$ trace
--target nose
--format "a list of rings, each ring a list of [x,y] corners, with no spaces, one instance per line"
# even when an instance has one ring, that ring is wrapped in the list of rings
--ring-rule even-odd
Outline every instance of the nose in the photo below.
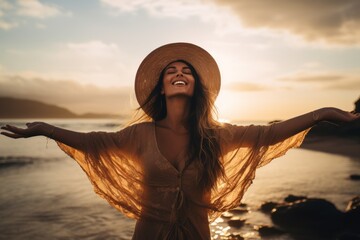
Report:
[[[183,73],[182,72],[178,72],[176,76],[179,77],[179,76],[183,76]]]

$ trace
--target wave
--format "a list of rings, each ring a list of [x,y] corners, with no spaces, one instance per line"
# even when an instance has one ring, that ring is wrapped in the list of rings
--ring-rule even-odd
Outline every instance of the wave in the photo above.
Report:
[[[44,158],[38,157],[20,156],[0,156],[0,170],[4,169],[13,168],[25,167],[26,166],[31,165],[37,162],[50,161],[57,161],[60,159],[58,158]]]
[[[34,163],[35,158],[29,157],[17,157],[8,156],[4,157],[0,157],[0,169],[3,169],[13,167],[22,167]]]
[[[123,124],[119,123],[107,123],[102,125],[105,127],[112,128],[119,127],[123,127]]]

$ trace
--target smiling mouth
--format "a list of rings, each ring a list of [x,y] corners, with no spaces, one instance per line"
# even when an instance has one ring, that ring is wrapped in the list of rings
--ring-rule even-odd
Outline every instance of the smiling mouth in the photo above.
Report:
[[[179,86],[184,86],[188,84],[186,82],[181,80],[176,80],[178,81],[174,81],[172,84],[172,85]]]

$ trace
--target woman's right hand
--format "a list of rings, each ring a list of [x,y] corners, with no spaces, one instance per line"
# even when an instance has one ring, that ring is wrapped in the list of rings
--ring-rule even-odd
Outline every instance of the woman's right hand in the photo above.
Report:
[[[47,123],[43,122],[32,122],[30,123],[26,123],[27,128],[20,128],[10,125],[6,125],[0,128],[6,131],[1,131],[1,134],[14,139],[23,138],[27,138],[35,136],[44,136],[72,147],[79,149],[83,148],[85,139],[87,135],[86,133],[77,132],[57,127]]]
[[[33,122],[29,123],[26,123],[27,128],[20,128],[10,125],[5,125],[0,128],[6,131],[1,132],[1,134],[11,138],[17,139],[20,138],[27,138],[35,136],[44,135],[46,126],[47,124],[43,122]]]

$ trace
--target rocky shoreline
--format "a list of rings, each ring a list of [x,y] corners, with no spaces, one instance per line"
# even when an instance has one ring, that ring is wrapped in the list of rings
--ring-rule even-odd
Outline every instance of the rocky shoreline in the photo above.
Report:
[[[309,198],[305,196],[288,195],[282,202],[265,202],[255,211],[260,211],[268,216],[272,220],[272,225],[251,226],[258,232],[259,238],[264,239],[283,239],[282,236],[286,235],[293,239],[323,240],[360,240],[360,196],[357,196],[350,200],[345,211],[338,210],[333,203],[325,199],[319,198]],[[233,229],[237,229],[241,230],[247,223],[246,219],[242,217],[245,214],[251,212],[246,204],[242,204],[237,208],[224,213],[221,217],[227,225]],[[230,240],[249,239],[241,234],[234,232],[228,235],[224,238]]]

